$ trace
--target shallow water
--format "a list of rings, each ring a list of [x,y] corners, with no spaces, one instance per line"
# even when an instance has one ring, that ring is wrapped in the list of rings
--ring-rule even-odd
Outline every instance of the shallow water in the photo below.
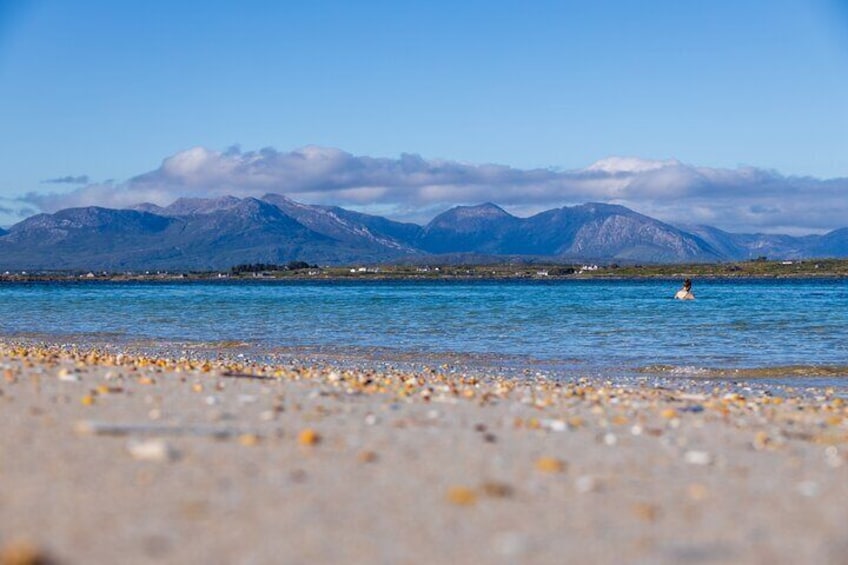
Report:
[[[52,341],[142,343],[165,346],[176,344],[225,349],[241,345],[253,351],[287,356],[305,352],[343,358],[406,359],[437,363],[458,362],[553,372],[616,375],[656,374],[694,378],[776,379],[791,384],[842,383],[848,373],[848,281],[842,279],[724,280],[695,280],[696,301],[671,300],[679,282],[666,280],[564,281],[427,281],[326,282],[322,281],[6,283],[0,285],[0,336],[27,337]]]

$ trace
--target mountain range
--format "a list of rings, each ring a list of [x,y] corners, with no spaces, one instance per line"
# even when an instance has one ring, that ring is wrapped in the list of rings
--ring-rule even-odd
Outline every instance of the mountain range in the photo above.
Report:
[[[848,227],[825,234],[802,236],[730,233],[710,226],[676,227],[621,206],[597,203],[552,209],[527,218],[515,217],[493,203],[453,207],[423,226],[394,221],[337,207],[301,204],[277,193],[260,197],[182,198],[165,207],[143,203],[124,210],[95,207],[69,208],[50,214],[38,214],[0,231],[0,270],[219,270],[246,263],[285,263],[293,261],[327,264],[406,262],[485,262],[521,258],[563,262],[613,262],[630,263],[721,262],[767,256],[771,258],[848,257]]]

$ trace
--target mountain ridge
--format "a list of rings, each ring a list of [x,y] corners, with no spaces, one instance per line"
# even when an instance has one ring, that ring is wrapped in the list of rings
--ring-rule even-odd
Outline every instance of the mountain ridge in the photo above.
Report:
[[[848,227],[822,235],[800,236],[731,233],[709,226],[674,226],[617,204],[590,203],[547,210],[526,218],[516,217],[494,203],[452,207],[422,226],[330,206],[301,204],[281,194],[267,194],[261,197],[180,198],[164,208],[147,202],[121,209],[88,206],[35,215],[0,232],[0,270],[59,270],[82,269],[125,270],[154,269],[218,270],[245,263],[283,263],[294,261],[327,264],[439,261],[439,257],[480,261],[524,257],[562,262],[600,261],[637,263],[714,262],[748,259],[764,256],[792,259],[811,257],[848,257]]]

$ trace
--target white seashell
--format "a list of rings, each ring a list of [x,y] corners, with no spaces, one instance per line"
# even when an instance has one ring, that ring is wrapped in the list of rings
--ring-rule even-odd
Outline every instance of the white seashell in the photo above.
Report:
[[[686,463],[694,465],[708,465],[712,462],[712,458],[710,454],[703,451],[699,451],[691,450],[684,453],[684,459]]]
[[[169,462],[177,459],[178,455],[177,451],[162,439],[149,439],[147,440],[131,440],[127,443],[126,448],[130,455],[135,459],[140,461],[161,462]]]
[[[58,375],[58,380],[65,382],[79,382],[80,380],[79,376],[72,371],[66,368],[64,368],[59,370]]]

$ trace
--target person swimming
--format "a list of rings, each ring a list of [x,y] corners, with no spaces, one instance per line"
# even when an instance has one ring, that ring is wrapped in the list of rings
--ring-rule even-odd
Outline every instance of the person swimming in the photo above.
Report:
[[[684,300],[693,300],[695,299],[694,295],[691,291],[692,283],[691,279],[687,278],[684,280],[683,287],[679,290],[678,290],[674,297],[675,299]]]

